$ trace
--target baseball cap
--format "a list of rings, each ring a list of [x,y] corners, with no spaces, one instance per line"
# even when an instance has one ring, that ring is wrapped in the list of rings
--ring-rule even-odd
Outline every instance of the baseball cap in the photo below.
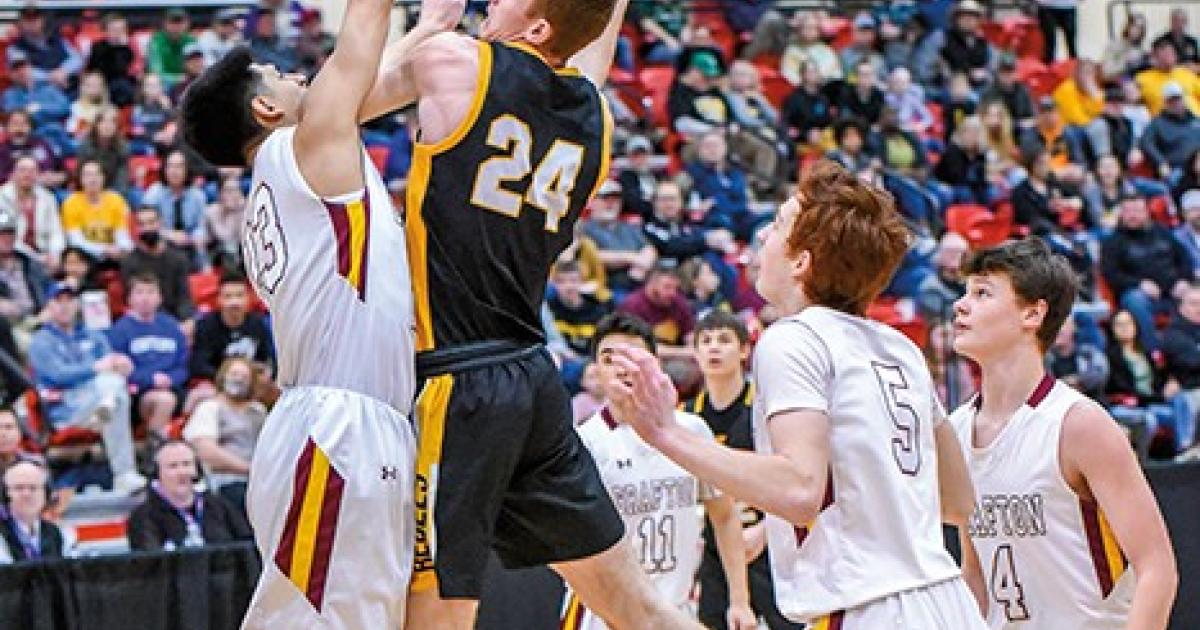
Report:
[[[1047,95],[1041,97],[1038,102],[1039,107],[1039,111],[1050,111],[1056,109],[1056,105],[1054,100],[1051,96]]]
[[[41,16],[41,12],[39,8],[31,4],[23,7],[19,13],[19,18],[26,19],[36,18]]]
[[[1180,206],[1185,210],[1195,208],[1200,208],[1200,189],[1190,189],[1182,195]]]
[[[1106,103],[1124,103],[1126,99],[1124,89],[1119,85],[1108,85],[1104,91]]]
[[[235,21],[240,15],[238,9],[231,7],[227,7],[216,12],[214,16],[215,21],[222,23],[230,23]]]
[[[1163,99],[1180,98],[1184,96],[1184,91],[1181,85],[1175,81],[1169,81],[1163,86],[1162,93]]]
[[[653,146],[649,139],[644,136],[637,135],[630,138],[626,144],[626,153],[631,154],[639,152],[650,153],[653,151]]]
[[[954,14],[969,13],[979,15],[983,15],[984,9],[982,5],[975,0],[963,0],[954,7]]]
[[[17,228],[15,217],[11,214],[7,212],[0,212],[0,232],[8,231],[15,232]]]
[[[707,51],[701,51],[694,54],[690,62],[690,67],[697,69],[706,77],[713,78],[721,76],[722,72],[720,63],[716,56],[712,53]]]
[[[63,294],[68,294],[76,297],[79,293],[73,284],[65,281],[57,281],[50,286],[46,294],[47,299],[52,300]]]
[[[182,20],[187,18],[187,12],[183,9],[179,7],[171,7],[164,13],[167,20]]]
[[[193,42],[186,45],[183,49],[183,55],[185,59],[196,55],[203,56],[204,53],[199,43]]]
[[[618,195],[622,194],[622,186],[615,180],[609,179],[602,184],[597,194],[599,197]]]
[[[1000,58],[999,63],[999,69],[1008,71],[1015,70],[1018,66],[1016,57],[1010,53],[1003,53]]]
[[[8,58],[8,64],[9,68],[16,68],[29,62],[27,55],[18,48],[13,47],[9,49],[7,54]]]
[[[878,25],[874,17],[870,13],[862,12],[855,17],[853,24],[853,28],[858,29],[876,29]]]

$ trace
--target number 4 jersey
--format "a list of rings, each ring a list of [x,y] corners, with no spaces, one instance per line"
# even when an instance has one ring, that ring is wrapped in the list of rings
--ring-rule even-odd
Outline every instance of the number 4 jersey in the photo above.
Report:
[[[573,225],[608,171],[611,125],[603,98],[594,85],[574,68],[554,69],[531,49],[519,45],[478,42],[479,72],[475,96],[467,117],[451,135],[435,144],[416,144],[407,193],[407,229],[417,317],[418,351],[434,350],[487,340],[505,340],[531,345],[544,341],[539,315],[551,263],[573,239]]]
[[[992,630],[1116,630],[1125,627],[1135,585],[1133,573],[1101,509],[1093,502],[1081,499],[1063,478],[1058,455],[1063,421],[1071,406],[1086,399],[1082,394],[1047,375],[992,443],[984,448],[973,447],[973,425],[978,406],[978,398],[961,406],[951,417],[975,483],[977,504],[967,528],[980,559],[990,601],[988,621]]]
[[[961,573],[943,543],[934,424],[944,420],[921,351],[901,333],[885,325],[815,305],[775,323],[765,331],[754,352],[754,435],[757,451],[769,454],[776,452],[769,435],[771,418],[781,412],[807,410],[825,412],[830,422],[830,468],[824,508],[811,524],[798,528],[776,516],[767,517],[768,547],[779,608],[790,620],[807,622],[838,611],[854,609],[888,596],[955,578]]]

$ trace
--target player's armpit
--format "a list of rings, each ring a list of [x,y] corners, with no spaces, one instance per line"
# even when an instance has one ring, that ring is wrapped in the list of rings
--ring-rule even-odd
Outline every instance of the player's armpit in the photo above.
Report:
[[[436,89],[435,81],[446,72],[453,74],[465,72],[474,80],[475,64],[462,64],[464,54],[473,53],[476,45],[473,39],[447,31],[438,31],[419,21],[413,28],[385,48],[372,86],[359,108],[358,122],[365,122],[415,103],[423,94],[421,87]]]
[[[964,458],[962,450],[952,426],[947,421],[935,424],[934,433],[937,451],[938,476],[943,522],[962,528],[975,508],[975,493],[969,470]]]
[[[629,0],[618,0],[614,3],[613,14],[603,33],[595,40],[578,52],[568,61],[568,65],[578,69],[599,88],[605,83],[610,69],[613,63],[617,42],[629,2]]]
[[[1167,626],[1178,583],[1177,567],[1168,533],[1156,501],[1126,437],[1108,413],[1094,402],[1084,401],[1073,406],[1065,416],[1059,447],[1059,456],[1064,477],[1084,501],[1095,500],[1138,579],[1126,628],[1130,630],[1164,630]]]

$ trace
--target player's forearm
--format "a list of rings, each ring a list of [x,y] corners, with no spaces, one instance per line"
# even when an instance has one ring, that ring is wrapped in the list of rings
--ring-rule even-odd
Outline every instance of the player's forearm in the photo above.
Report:
[[[1150,566],[1134,566],[1133,570],[1137,578],[1137,584],[1126,628],[1128,630],[1165,630],[1168,625],[1171,610],[1177,591],[1178,577],[1174,561],[1169,552],[1162,553],[1164,557],[1151,562],[1141,564]]]
[[[749,595],[745,547],[740,516],[728,494],[708,502],[708,515],[712,523],[719,556],[728,586],[729,600],[731,605],[749,605]]]

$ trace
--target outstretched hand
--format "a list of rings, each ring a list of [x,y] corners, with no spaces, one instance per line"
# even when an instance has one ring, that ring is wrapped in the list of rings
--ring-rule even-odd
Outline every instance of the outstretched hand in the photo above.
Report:
[[[460,23],[465,12],[466,0],[423,0],[418,24],[433,31],[447,31],[454,30]]]
[[[615,386],[615,392],[610,392],[609,403],[617,415],[630,424],[641,437],[652,445],[659,445],[676,423],[674,414],[677,404],[678,396],[670,377],[663,372],[655,356],[640,348],[628,346],[620,346],[614,349],[612,360],[617,367],[624,372],[625,378]]]

